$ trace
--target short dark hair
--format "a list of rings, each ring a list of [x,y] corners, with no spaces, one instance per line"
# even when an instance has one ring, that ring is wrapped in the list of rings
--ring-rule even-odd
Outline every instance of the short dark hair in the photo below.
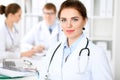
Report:
[[[14,13],[19,12],[17,11],[21,9],[21,7],[16,3],[12,3],[7,6],[6,7],[2,5],[0,7],[0,14],[4,14],[4,12],[6,17],[7,17],[9,13],[16,14]]]
[[[83,19],[87,18],[87,11],[84,5],[81,1],[77,0],[67,0],[65,1],[61,4],[60,9],[58,13],[58,18],[60,18],[61,12],[64,8],[73,8],[77,10],[83,18]]]
[[[52,10],[56,13],[57,12],[56,7],[53,3],[46,3],[43,8],[44,9]]]

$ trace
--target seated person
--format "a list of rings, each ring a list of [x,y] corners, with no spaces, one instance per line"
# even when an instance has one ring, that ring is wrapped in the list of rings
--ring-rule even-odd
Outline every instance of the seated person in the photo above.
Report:
[[[22,50],[21,49],[22,53],[21,56],[24,57],[31,57],[37,53],[42,53],[46,50],[52,45],[58,42],[59,40],[60,42],[60,37],[63,35],[58,22],[56,19],[56,13],[57,13],[55,5],[52,3],[47,3],[43,8],[43,21],[42,21],[34,27],[32,28],[30,32],[26,33],[28,34],[24,36],[26,37],[23,38],[21,46]]]
[[[19,21],[21,17],[22,12],[21,8],[18,4],[14,3],[9,4],[8,6],[0,5],[0,14],[5,14],[5,21],[1,24],[0,25],[0,39],[1,37],[0,46],[0,61],[1,61],[5,58],[19,58],[20,56],[20,49],[19,44],[20,46],[19,42],[20,44],[20,34],[15,25],[14,24],[19,22]]]

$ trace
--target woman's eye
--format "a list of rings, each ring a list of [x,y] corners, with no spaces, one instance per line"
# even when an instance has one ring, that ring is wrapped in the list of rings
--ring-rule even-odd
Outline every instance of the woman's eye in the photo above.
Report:
[[[76,22],[77,21],[79,20],[77,19],[72,19],[72,21]]]
[[[66,19],[61,19],[60,21],[62,22],[66,22]]]

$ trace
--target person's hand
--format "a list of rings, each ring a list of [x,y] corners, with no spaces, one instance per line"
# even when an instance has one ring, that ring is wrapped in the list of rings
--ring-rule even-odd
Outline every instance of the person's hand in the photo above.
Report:
[[[41,45],[37,46],[35,46],[31,49],[33,50],[37,53],[40,53],[44,51],[45,50],[45,46]]]
[[[33,50],[28,50],[30,51],[23,52],[21,53],[21,57],[32,57],[36,52]]]
[[[45,49],[45,47],[41,45],[40,46],[36,46],[31,49],[31,50],[24,52],[21,53],[21,57],[32,57],[34,54],[43,52]]]

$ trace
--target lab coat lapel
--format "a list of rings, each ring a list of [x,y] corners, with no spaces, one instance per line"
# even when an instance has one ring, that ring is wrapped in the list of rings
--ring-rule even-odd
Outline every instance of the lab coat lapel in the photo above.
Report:
[[[84,48],[86,44],[86,39],[84,36],[80,42],[79,42],[77,47],[74,52],[70,55],[67,61],[63,66],[62,71],[63,80],[82,80],[83,76],[83,74],[79,74],[79,70],[81,70],[81,68],[79,66],[79,60],[78,59],[80,50]],[[82,65],[82,63],[85,61],[81,60],[84,61],[80,64]],[[69,71],[69,75],[68,73]],[[85,66],[83,66],[83,67],[84,67]]]
[[[51,36],[55,36],[58,32],[58,27],[56,25],[52,32]]]
[[[57,80],[61,78],[61,66],[62,66],[62,58],[63,58],[63,45],[61,44],[61,46],[57,50],[54,56],[52,62],[51,62],[51,66],[50,66],[50,75],[52,77],[52,74],[54,76],[53,78],[54,78],[54,80]],[[56,74],[57,74],[57,75]],[[55,75],[56,75],[56,76]]]
[[[36,36],[36,45],[46,45],[44,46],[49,47],[49,41],[47,40],[50,40],[50,36],[47,25],[46,25],[44,21],[42,21],[44,22],[39,25],[40,26],[39,31],[35,34],[39,36]]]
[[[74,72],[78,71],[78,61],[79,53],[81,49],[85,48],[87,41],[85,35],[79,43],[77,47],[73,53],[69,56],[67,61],[63,66],[63,72],[64,70],[67,71],[64,69],[68,69],[68,71],[70,71]],[[82,55],[86,55],[81,58],[85,59],[83,58],[87,55],[82,52]],[[71,70],[72,68],[75,69],[77,70]],[[81,64],[85,61],[81,60],[82,61],[84,61],[80,64],[83,65]],[[83,66],[84,68],[84,63]]]
[[[45,37],[49,37],[50,38],[49,28],[48,30],[49,26],[44,22],[43,26],[44,25],[43,27],[45,31],[44,30],[45,34],[49,35]]]
[[[50,39],[51,41],[50,45],[54,45],[58,42],[59,38],[59,34],[58,36],[59,32],[58,28],[59,30],[58,26],[53,26],[55,27],[50,35]]]

